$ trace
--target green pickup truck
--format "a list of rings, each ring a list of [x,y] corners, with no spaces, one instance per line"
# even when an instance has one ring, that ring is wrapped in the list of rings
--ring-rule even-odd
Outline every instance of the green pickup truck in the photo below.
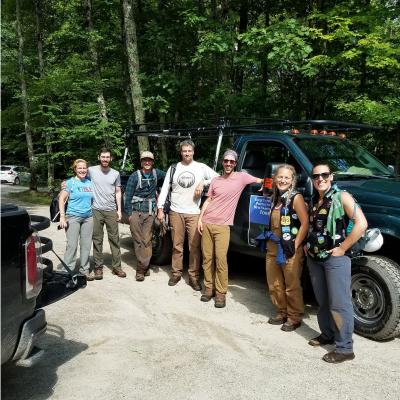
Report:
[[[286,163],[293,165],[298,173],[298,188],[308,202],[313,194],[313,187],[310,175],[313,164],[322,161],[329,164],[339,187],[348,191],[355,197],[365,213],[370,228],[379,228],[384,238],[384,243],[378,254],[372,253],[360,254],[352,259],[352,293],[354,309],[355,331],[362,336],[377,340],[385,340],[400,335],[400,219],[400,180],[391,167],[386,166],[363,148],[345,137],[357,132],[376,129],[367,125],[324,120],[312,121],[273,121],[259,124],[231,126],[225,120],[216,128],[193,128],[153,130],[145,133],[137,131],[132,132],[135,136],[144,135],[157,138],[171,138],[177,140],[189,137],[198,142],[206,137],[214,139],[216,149],[214,168],[218,166],[219,151],[229,142],[239,155],[237,170],[244,171],[261,178],[269,177],[279,164]],[[249,217],[249,205],[252,196],[260,196],[259,185],[250,185],[243,192],[238,205],[233,226],[231,230],[231,251],[258,257],[266,257],[256,246],[254,238],[249,232],[255,228],[250,226]],[[152,264],[169,264],[171,257],[171,241],[169,237],[161,238],[154,234]]]

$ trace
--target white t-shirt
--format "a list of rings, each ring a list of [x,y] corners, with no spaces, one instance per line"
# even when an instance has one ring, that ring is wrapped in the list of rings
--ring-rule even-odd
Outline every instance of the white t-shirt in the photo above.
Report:
[[[178,213],[191,214],[199,214],[200,212],[199,206],[201,198],[199,197],[195,199],[194,194],[196,188],[202,181],[206,186],[210,183],[212,178],[218,176],[216,172],[206,165],[195,161],[192,161],[189,165],[185,165],[180,162],[177,163],[175,172],[173,176],[171,196],[171,210]],[[158,208],[163,208],[168,192],[170,179],[171,167],[169,167],[158,199]]]

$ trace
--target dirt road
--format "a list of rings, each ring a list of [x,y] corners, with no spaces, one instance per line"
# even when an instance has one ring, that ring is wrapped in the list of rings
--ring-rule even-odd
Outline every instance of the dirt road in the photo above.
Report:
[[[226,309],[215,309],[212,303],[200,303],[200,293],[194,292],[183,280],[174,287],[167,286],[169,267],[155,268],[142,284],[134,281],[135,265],[128,227],[121,227],[123,269],[129,274],[126,279],[117,278],[107,270],[103,281],[89,282],[87,288],[45,308],[49,328],[40,345],[46,350],[46,357],[32,369],[9,367],[2,371],[2,398],[6,400],[73,399],[95,400],[134,399],[164,400],[187,399],[205,400],[274,399],[398,399],[400,392],[400,338],[382,344],[354,335],[356,360],[338,365],[331,365],[321,361],[322,355],[332,347],[313,348],[306,344],[308,339],[318,334],[315,308],[308,306],[303,326],[291,334],[283,332],[278,327],[267,324],[268,317],[273,314],[273,308],[267,295],[263,274],[244,271],[253,267],[254,260],[248,259],[235,267],[230,277],[229,291]],[[44,233],[53,239],[55,249],[62,256],[65,244],[64,233],[53,226]],[[31,207],[30,211],[44,215],[48,214],[48,207]],[[105,249],[107,254],[106,263],[110,261],[108,243]]]

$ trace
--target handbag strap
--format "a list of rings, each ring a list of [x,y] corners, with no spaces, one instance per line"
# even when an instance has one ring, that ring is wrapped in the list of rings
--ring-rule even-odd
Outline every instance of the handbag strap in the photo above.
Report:
[[[55,249],[51,249],[51,250],[59,260],[63,266],[67,271],[69,275],[70,275],[72,279],[76,276],[68,266],[54,250]]]

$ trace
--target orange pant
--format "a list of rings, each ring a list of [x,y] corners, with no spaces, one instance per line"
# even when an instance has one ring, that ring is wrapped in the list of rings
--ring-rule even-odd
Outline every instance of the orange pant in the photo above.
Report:
[[[293,257],[288,260],[287,264],[283,268],[275,263],[275,254],[270,254],[267,252],[266,262],[267,282],[272,303],[276,306],[280,315],[287,317],[291,322],[296,323],[301,321],[304,313],[304,306],[301,283],[301,278],[304,255],[302,247],[299,247]]]
[[[230,238],[230,227],[226,225],[203,224],[202,246],[204,277],[204,284],[207,289],[216,290],[217,292],[226,294],[228,287],[228,272],[227,255]]]

